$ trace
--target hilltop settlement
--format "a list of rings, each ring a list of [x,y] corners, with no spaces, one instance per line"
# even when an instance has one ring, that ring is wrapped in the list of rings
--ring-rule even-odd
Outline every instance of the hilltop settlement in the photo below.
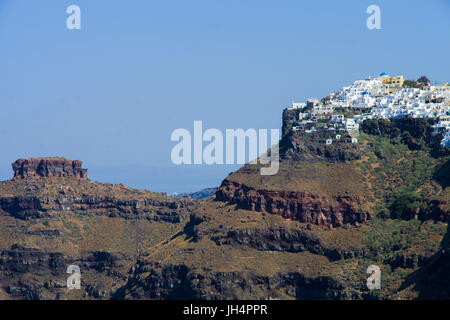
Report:
[[[377,77],[372,79],[370,76],[363,80],[356,80],[352,85],[344,87],[339,91],[331,93],[330,95],[319,100],[315,99],[310,99],[303,103],[293,102],[289,110],[298,110],[298,118],[293,124],[290,130],[310,134],[316,132],[327,132],[327,139],[323,142],[329,145],[338,142],[342,143],[343,137],[347,137],[346,142],[356,144],[360,124],[367,119],[395,119],[408,117],[415,118],[429,118],[434,119],[434,135],[442,134],[441,145],[450,147],[450,83],[444,83],[440,85],[432,85],[429,79],[425,76],[420,77],[417,81],[407,80],[401,75],[392,77],[383,72]]]

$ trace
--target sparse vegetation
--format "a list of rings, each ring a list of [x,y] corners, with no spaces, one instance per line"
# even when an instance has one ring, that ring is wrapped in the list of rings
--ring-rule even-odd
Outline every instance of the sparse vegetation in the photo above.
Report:
[[[403,87],[408,88],[414,88],[423,89],[423,85],[418,84],[416,81],[412,80],[405,80],[403,84]]]

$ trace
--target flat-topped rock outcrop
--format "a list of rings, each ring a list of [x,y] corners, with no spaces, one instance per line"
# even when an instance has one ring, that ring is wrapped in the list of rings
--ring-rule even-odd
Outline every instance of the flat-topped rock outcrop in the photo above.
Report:
[[[82,161],[78,160],[71,160],[60,157],[49,157],[47,158],[40,158],[18,159],[12,165],[14,172],[14,177],[24,178],[29,177],[72,177],[84,179],[87,179],[87,169],[82,169]]]

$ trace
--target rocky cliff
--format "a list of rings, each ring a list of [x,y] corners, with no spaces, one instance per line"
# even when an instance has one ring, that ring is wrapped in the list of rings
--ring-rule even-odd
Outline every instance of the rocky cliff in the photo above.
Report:
[[[126,282],[129,272],[145,248],[154,246],[183,229],[183,221],[188,218],[195,208],[194,201],[188,198],[177,200],[166,195],[143,190],[136,190],[120,185],[92,182],[86,176],[87,169],[81,169],[81,161],[74,161],[61,158],[38,158],[15,161],[13,165],[14,178],[0,183],[0,299],[108,299]],[[76,265],[81,268],[82,290],[67,290],[66,281],[68,277],[66,270],[69,265]]]
[[[282,137],[283,137],[287,134],[288,134],[294,124],[299,118],[299,114],[301,111],[301,109],[293,109],[287,108],[283,110],[282,119]]]
[[[301,222],[327,226],[342,226],[346,224],[364,223],[371,218],[370,214],[360,209],[364,199],[358,196],[342,195],[331,197],[306,192],[284,191],[258,190],[248,186],[228,180],[224,180],[216,194],[216,199],[220,201],[225,201],[237,204],[241,208],[246,210],[264,212],[280,215],[284,218]]]
[[[343,162],[347,161],[360,160],[366,149],[366,145],[354,144],[351,141],[352,137],[347,134],[341,134],[342,136],[338,141],[335,138],[336,133],[317,133],[313,135],[295,131],[289,131],[280,142],[280,157],[283,159],[287,159],[297,161],[312,159],[317,160],[324,160],[334,162]],[[329,138],[333,138],[334,142],[332,145],[328,145],[324,142]]]
[[[157,199],[146,197],[142,195],[133,200],[119,199],[112,196],[107,196],[83,195],[79,197],[67,195],[60,195],[62,196],[48,197],[24,196],[0,198],[0,214],[7,214],[23,220],[42,218],[63,217],[71,215],[101,215],[111,217],[121,217],[127,219],[145,219],[157,221],[176,222],[180,222],[185,219],[187,211],[183,214],[181,213],[193,203],[184,198],[177,202],[170,199]]]
[[[437,262],[434,253],[438,252],[447,227],[445,223],[413,220],[403,222],[371,220],[361,225],[332,229],[285,219],[278,215],[254,212],[238,208],[236,205],[210,199],[191,216],[183,231],[155,250],[149,250],[130,272],[127,283],[115,293],[114,298],[121,299],[319,299],[416,299],[420,293],[425,298],[432,294],[436,297],[436,289],[443,287],[437,284],[422,291],[409,285],[413,279],[421,284],[427,283],[425,270],[416,277],[414,272]],[[382,290],[371,292],[366,287],[367,267],[372,264],[380,265],[382,272]]]
[[[34,248],[28,248],[15,244],[11,248],[0,251],[0,273],[3,277],[1,283],[0,294],[12,299],[23,299],[30,300],[53,299],[57,300],[68,297],[67,281],[68,275],[66,271],[69,265],[78,265],[82,271],[82,284],[86,289],[79,293],[84,299],[104,299],[109,297],[118,289],[117,285],[125,280],[129,265],[134,262],[131,255],[116,253],[112,254],[107,251],[86,251],[73,255],[60,252],[51,252]],[[104,279],[105,283],[91,281],[92,274]],[[32,279],[28,278],[32,275]]]
[[[449,173],[447,152],[436,152],[432,140],[422,134],[430,132],[425,121],[399,124],[399,130],[362,132],[359,137],[361,146],[357,146],[358,157],[347,157],[353,146],[338,146],[344,151],[329,155],[308,147],[313,145],[300,134],[289,134],[289,128],[297,116],[295,110],[287,110],[283,115],[283,125],[286,156],[281,159],[279,173],[274,176],[261,176],[258,165],[246,165],[226,178],[216,193],[215,198],[207,200],[191,215],[182,232],[156,251],[152,250],[140,260],[132,271],[126,285],[116,292],[119,299],[250,299],[254,298],[279,299],[448,299],[448,278],[444,271],[448,264]],[[366,285],[368,265],[378,265],[382,271],[382,286],[380,290],[370,291]],[[367,128],[378,128],[370,123]]]
[[[70,160],[59,157],[52,157],[48,158],[41,158],[19,159],[12,164],[12,167],[14,171],[14,177],[22,178],[35,176],[40,177],[74,177],[83,179],[87,179],[87,169],[81,168],[82,164],[82,161],[76,160]]]
[[[143,219],[178,223],[184,219],[190,214],[188,209],[194,202],[188,198],[177,200],[165,195],[142,190],[135,190],[122,185],[116,185],[93,182],[87,179],[87,169],[81,169],[82,161],[75,161],[62,158],[33,158],[31,159],[19,159],[12,164],[14,171],[14,179],[0,183],[0,214],[8,215],[25,220],[43,218],[65,217],[72,215],[92,215],[112,217],[119,217],[127,219]]]
[[[222,299],[233,300],[256,295],[261,299],[280,299],[278,291],[284,291],[283,298],[306,299],[339,299],[350,298],[344,290],[343,284],[331,277],[324,276],[312,277],[306,276],[300,272],[280,273],[269,276],[265,276],[249,271],[211,272],[205,273],[205,270],[195,270],[183,264],[177,265],[162,265],[158,263],[150,263],[141,260],[137,265],[134,274],[150,273],[152,275],[145,278],[132,276],[126,286],[119,290],[113,298],[120,299],[200,299],[215,300]]]

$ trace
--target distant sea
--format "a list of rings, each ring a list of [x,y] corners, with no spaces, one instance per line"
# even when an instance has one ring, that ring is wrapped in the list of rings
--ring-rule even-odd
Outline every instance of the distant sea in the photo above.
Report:
[[[190,193],[199,191],[208,188],[212,188],[220,186],[221,182],[232,172],[237,170],[242,165],[216,165],[214,166],[202,165],[159,167],[140,165],[91,165],[87,164],[83,166],[88,169],[88,177],[94,181],[112,183],[122,183],[130,187],[140,189],[145,189],[157,192],[164,192],[168,194],[179,193]]]

